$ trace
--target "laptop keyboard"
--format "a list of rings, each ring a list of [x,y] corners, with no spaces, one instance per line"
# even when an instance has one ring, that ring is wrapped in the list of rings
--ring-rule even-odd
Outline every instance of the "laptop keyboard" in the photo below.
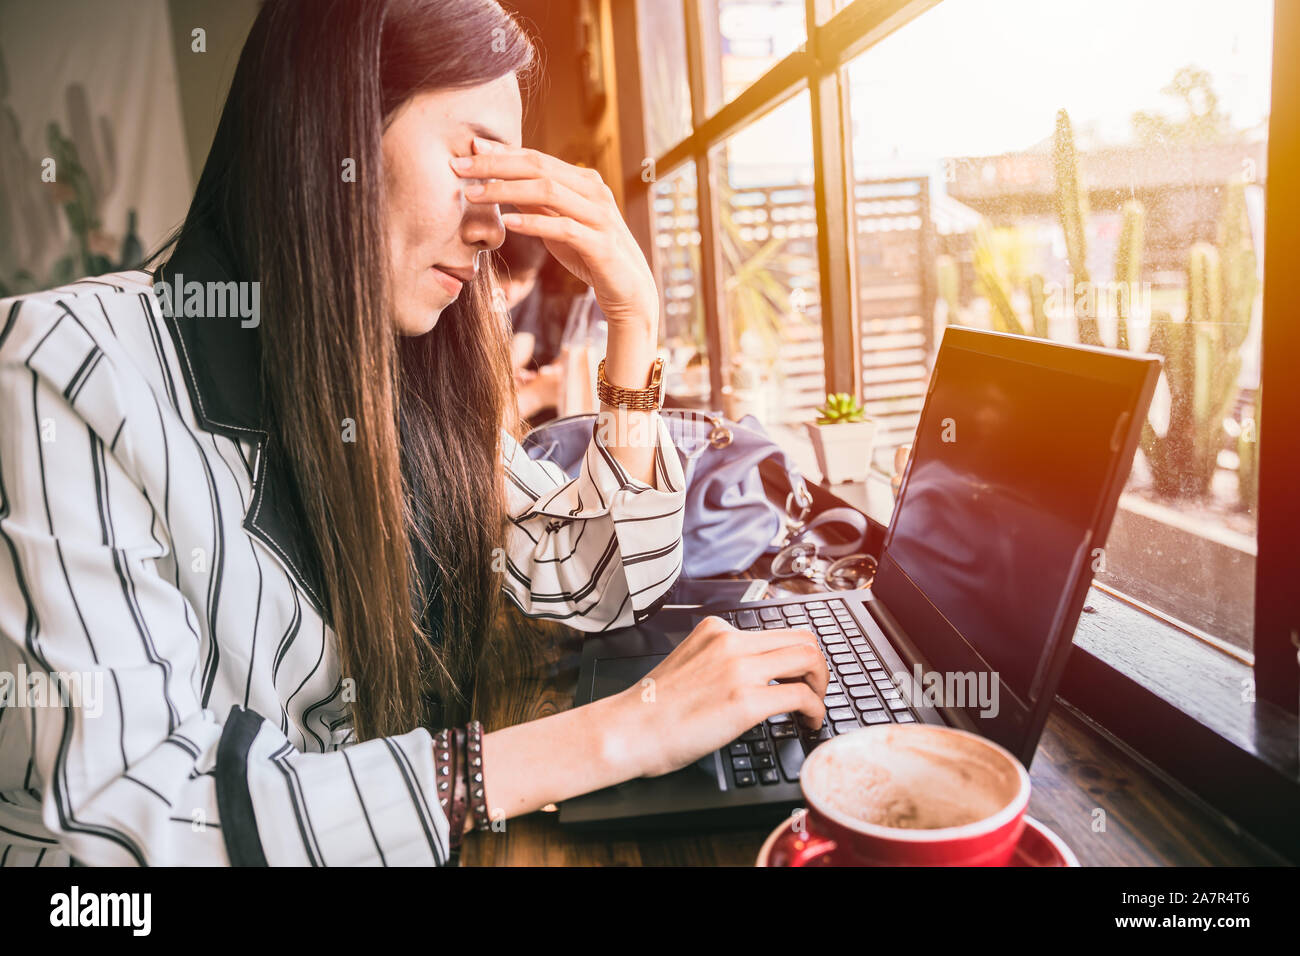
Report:
[[[793,714],[778,714],[755,726],[723,750],[736,787],[762,786],[797,781],[804,758],[815,746],[833,736],[877,724],[916,722],[916,717],[901,696],[865,635],[842,601],[834,598],[795,604],[735,610],[721,616],[741,630],[792,628],[807,629],[816,635],[831,674],[825,697],[827,714],[820,729],[810,730]]]

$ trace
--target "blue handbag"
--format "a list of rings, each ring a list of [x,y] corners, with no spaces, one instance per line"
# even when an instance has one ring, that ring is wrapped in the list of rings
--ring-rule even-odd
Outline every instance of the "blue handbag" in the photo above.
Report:
[[[786,526],[802,527],[813,500],[795,464],[767,434],[752,415],[735,424],[715,414],[683,409],[663,409],[659,412],[676,447],[687,483],[683,527],[684,552],[682,577],[703,578],[744,571],[765,554],[773,553],[790,540]],[[531,458],[551,460],[572,477],[577,476],[597,418],[594,413],[569,416],[542,424],[527,434],[521,443]],[[767,470],[784,475],[781,491],[788,484],[784,510],[771,500],[759,472],[759,464],[771,460],[778,467]]]

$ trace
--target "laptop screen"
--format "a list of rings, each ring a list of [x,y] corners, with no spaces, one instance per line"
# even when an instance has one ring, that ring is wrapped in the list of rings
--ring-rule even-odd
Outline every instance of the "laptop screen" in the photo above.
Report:
[[[936,671],[993,670],[1023,708],[1040,696],[1052,642],[1067,626],[1071,636],[1086,585],[1102,556],[1096,543],[1104,541],[1121,481],[1131,462],[1135,412],[1144,417],[1155,370],[1152,360],[966,330],[948,328],[916,437],[909,471],[885,543],[886,564],[896,565],[877,583],[876,594]]]

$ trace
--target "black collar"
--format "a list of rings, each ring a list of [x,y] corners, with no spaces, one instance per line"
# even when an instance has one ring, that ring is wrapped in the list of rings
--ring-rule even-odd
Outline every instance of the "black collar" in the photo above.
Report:
[[[209,432],[255,442],[257,449],[252,478],[253,488],[242,526],[265,543],[280,559],[285,568],[301,586],[319,614],[326,615],[320,558],[310,540],[299,493],[276,436],[272,434],[263,401],[260,328],[265,316],[259,316],[259,325],[246,327],[240,316],[209,316],[202,304],[193,315],[195,302],[184,303],[172,296],[171,309],[164,309],[164,317],[178,355],[193,409],[200,427]],[[196,282],[205,290],[210,284],[250,280],[255,277],[240,275],[229,249],[213,232],[200,229],[186,231],[170,259],[155,272],[155,288],[164,281],[171,288]]]

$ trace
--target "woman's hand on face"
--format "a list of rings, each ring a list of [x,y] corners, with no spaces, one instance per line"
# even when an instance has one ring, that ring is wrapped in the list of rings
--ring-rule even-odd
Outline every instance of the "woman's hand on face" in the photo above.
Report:
[[[679,646],[640,682],[623,693],[621,702],[634,745],[642,755],[643,776],[653,776],[676,770],[735,740],[751,727],[776,714],[795,713],[808,727],[820,727],[825,717],[824,698],[829,679],[825,658],[810,631],[785,629],[740,631],[714,616],[703,619]]]
[[[485,204],[513,203],[521,212],[502,216],[508,229],[541,238],[550,252],[574,275],[593,288],[599,307],[611,325],[627,324],[655,330],[659,319],[659,297],[653,273],[621,215],[612,193],[595,170],[575,166],[537,150],[511,147],[475,137],[473,156],[452,158],[451,166],[459,176],[487,180],[464,189],[469,202]]]

